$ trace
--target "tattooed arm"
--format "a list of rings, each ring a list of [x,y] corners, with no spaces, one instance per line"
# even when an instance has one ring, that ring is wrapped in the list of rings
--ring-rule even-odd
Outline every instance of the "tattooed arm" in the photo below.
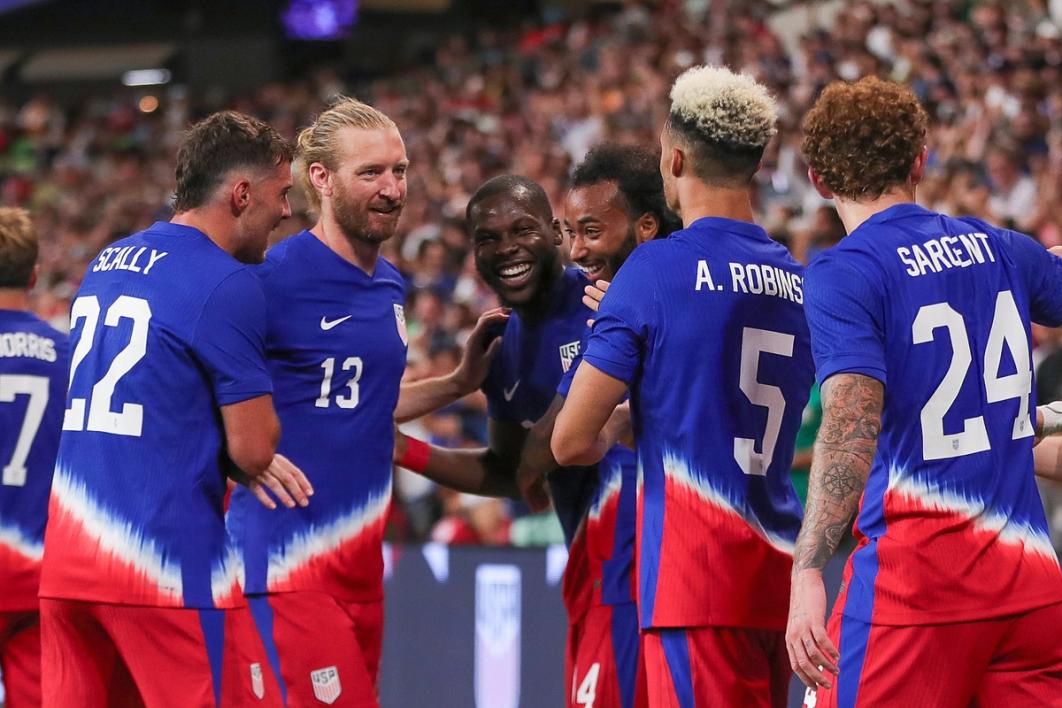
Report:
[[[804,520],[795,548],[790,609],[786,640],[792,668],[807,686],[831,686],[831,681],[822,669],[837,674],[838,651],[825,632],[825,593],[821,572],[835,551],[858,506],[875,453],[880,430],[884,388],[880,381],[860,374],[842,373],[829,377],[822,387],[823,420],[817,435],[809,483],[808,500]]]

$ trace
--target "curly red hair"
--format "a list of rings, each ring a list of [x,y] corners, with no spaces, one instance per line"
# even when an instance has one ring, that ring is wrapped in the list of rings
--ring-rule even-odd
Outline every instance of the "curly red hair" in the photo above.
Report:
[[[925,146],[928,116],[913,93],[906,86],[867,76],[854,83],[834,82],[826,87],[803,120],[804,135],[802,149],[809,166],[818,176],[824,186],[837,195],[852,200],[876,199],[893,187],[905,184],[916,159]]]

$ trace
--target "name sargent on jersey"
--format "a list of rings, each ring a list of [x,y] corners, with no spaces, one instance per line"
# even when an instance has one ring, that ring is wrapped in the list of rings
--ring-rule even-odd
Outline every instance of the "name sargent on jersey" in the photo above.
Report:
[[[989,262],[995,262],[996,259],[989,245],[988,236],[984,233],[972,233],[955,236],[947,235],[925,241],[921,245],[913,244],[909,247],[903,246],[897,248],[897,254],[906,267],[906,272],[913,277],[919,277],[930,272],[937,273],[954,268],[964,268]]]

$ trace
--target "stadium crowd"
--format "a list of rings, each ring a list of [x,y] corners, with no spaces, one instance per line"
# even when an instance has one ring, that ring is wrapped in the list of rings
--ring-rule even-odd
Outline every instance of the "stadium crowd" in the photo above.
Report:
[[[828,81],[877,74],[909,83],[931,116],[929,169],[919,197],[928,208],[952,214],[969,214],[1028,233],[1047,246],[1062,245],[1062,27],[1052,21],[1046,0],[971,3],[922,0],[852,4],[829,27],[789,39],[772,29],[769,9],[755,4],[666,0],[651,5],[628,1],[620,10],[506,31],[488,28],[443,43],[430,64],[352,86],[333,69],[322,68],[309,77],[268,85],[249,95],[194,94],[177,84],[150,94],[125,91],[72,104],[41,94],[17,105],[0,98],[0,204],[31,208],[41,239],[42,278],[34,294],[34,309],[57,326],[65,329],[68,307],[87,263],[107,242],[170,216],[174,154],[184,126],[211,111],[227,106],[266,119],[290,139],[338,92],[358,95],[394,118],[403,133],[411,161],[409,199],[398,235],[382,251],[408,280],[409,380],[451,371],[478,315],[497,303],[476,275],[462,219],[471,191],[491,175],[509,172],[528,176],[544,186],[558,212],[570,171],[592,145],[604,139],[654,145],[668,106],[666,91],[679,71],[698,63],[724,63],[747,72],[770,87],[783,105],[782,122],[757,177],[758,220],[803,263],[845,234],[835,212],[808,184],[799,151],[799,119]],[[443,492],[417,476],[399,471],[391,534],[394,539],[530,544],[560,541],[560,528],[512,503]],[[481,444],[485,431],[485,399],[474,394],[450,408],[412,423],[416,435],[449,446]],[[1062,399],[1062,336],[1042,329],[1037,335],[1039,401]],[[296,195],[293,215],[273,236],[278,239],[313,224],[303,196]],[[1055,505],[1054,526],[1062,534],[1062,505]]]

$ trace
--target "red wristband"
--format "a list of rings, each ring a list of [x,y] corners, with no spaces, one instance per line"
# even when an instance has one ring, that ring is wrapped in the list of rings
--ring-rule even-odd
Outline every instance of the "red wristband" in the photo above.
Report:
[[[406,448],[402,458],[398,461],[398,466],[420,473],[426,469],[430,455],[431,446],[426,442],[410,437],[406,437]]]

